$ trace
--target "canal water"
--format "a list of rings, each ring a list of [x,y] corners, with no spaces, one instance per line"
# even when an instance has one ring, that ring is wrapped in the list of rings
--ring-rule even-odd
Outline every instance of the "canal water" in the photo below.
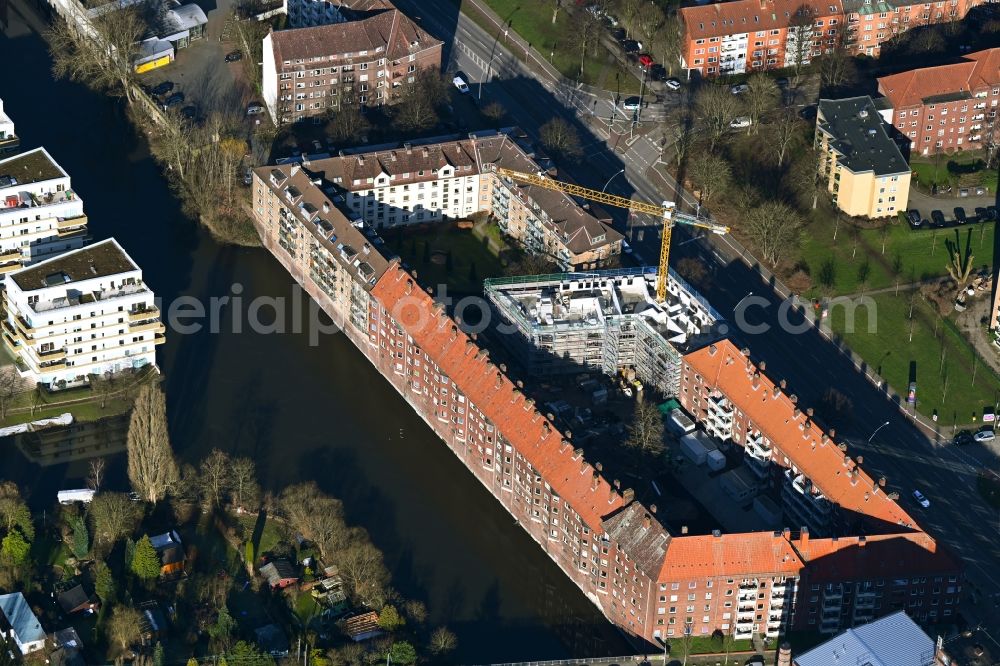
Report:
[[[433,623],[447,624],[459,637],[458,660],[476,663],[627,653],[628,647],[611,626],[451,454],[343,335],[328,335],[312,346],[307,333],[259,334],[227,324],[218,331],[185,334],[169,329],[158,359],[165,376],[172,441],[180,457],[195,463],[214,447],[255,458],[264,485],[273,490],[308,479],[343,500],[348,521],[366,527],[385,555],[398,591],[427,603]],[[264,250],[220,246],[183,213],[143,143],[126,121],[119,104],[74,83],[53,80],[44,41],[12,11],[8,28],[0,40],[0,61],[7,72],[0,94],[26,148],[44,145],[72,177],[73,187],[84,200],[93,239],[115,237],[143,269],[146,280],[167,306],[180,297],[192,297],[203,303],[224,296],[295,298],[294,281]],[[4,451],[0,477],[39,478],[38,487],[71,487],[84,474],[78,466],[36,468]],[[241,309],[232,304],[220,310],[225,316]]]

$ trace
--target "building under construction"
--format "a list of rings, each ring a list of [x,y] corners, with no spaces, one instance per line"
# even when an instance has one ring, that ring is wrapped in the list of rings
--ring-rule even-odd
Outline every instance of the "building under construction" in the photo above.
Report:
[[[634,370],[636,378],[666,395],[675,395],[679,385],[680,354],[719,338],[717,325],[721,318],[707,302],[671,270],[669,277],[665,302],[659,303],[656,298],[656,275],[654,267],[491,279],[485,281],[485,291],[498,322],[499,337],[528,374],[535,376],[597,370],[614,377],[620,370]]]

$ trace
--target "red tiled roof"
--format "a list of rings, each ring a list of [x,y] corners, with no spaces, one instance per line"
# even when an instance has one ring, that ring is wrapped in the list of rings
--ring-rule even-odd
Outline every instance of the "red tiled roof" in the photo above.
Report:
[[[849,511],[879,519],[890,524],[914,527],[916,522],[895,501],[891,500],[855,462],[841,451],[806,414],[803,407],[795,404],[776,384],[760,373],[731,341],[724,340],[685,355],[685,361],[709,387],[716,387],[747,417],[754,427],[777,446],[798,470],[807,476],[830,501]],[[795,411],[798,406],[802,411],[796,416]],[[755,376],[759,382],[754,389]]]
[[[392,9],[359,20],[272,32],[272,36],[277,70],[282,71],[282,61],[350,53],[356,56],[362,51],[368,51],[370,57],[375,57],[376,49],[384,49],[384,57],[392,61],[443,43],[435,39],[398,10]]]
[[[700,579],[722,576],[735,577],[757,575],[798,575],[804,563],[783,534],[770,532],[755,532],[751,533],[675,537],[670,541],[658,580],[663,582],[696,578]]]
[[[931,537],[922,531],[890,535],[876,535],[820,539],[810,538],[805,546],[800,539],[792,542],[801,557],[807,562],[809,579],[816,581],[854,581],[876,578],[908,577],[919,575],[942,575],[951,571],[958,572],[961,567],[960,563]]]
[[[374,296],[414,341],[484,415],[501,430],[502,434],[549,483],[554,493],[563,499],[591,529],[601,532],[601,519],[624,505],[621,496],[580,457],[574,456],[574,448],[494,364],[490,362],[488,356],[444,314],[437,311],[433,301],[397,263],[393,263],[372,289]]]
[[[841,0],[734,0],[727,2],[717,2],[680,8],[679,12],[688,39],[698,39],[731,35],[766,30],[787,28],[792,25],[801,9],[808,11],[810,17],[838,16],[843,13]]]
[[[893,108],[904,108],[921,105],[922,100],[933,96],[963,92],[970,93],[978,88],[1000,85],[1000,47],[967,55],[963,62],[931,67],[925,67],[878,78],[879,91],[892,102]]]

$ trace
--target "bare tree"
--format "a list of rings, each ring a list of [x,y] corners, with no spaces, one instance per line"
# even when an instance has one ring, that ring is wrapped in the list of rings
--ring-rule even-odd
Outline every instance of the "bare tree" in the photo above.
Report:
[[[628,427],[629,436],[625,441],[626,446],[641,454],[648,454],[654,456],[660,455],[664,449],[663,435],[664,433],[663,418],[657,406],[652,402],[639,397],[635,404],[632,423]]]
[[[430,651],[436,655],[444,655],[453,651],[457,646],[457,639],[454,633],[443,626],[435,629],[431,636],[429,646]]]
[[[742,228],[761,252],[764,258],[772,267],[777,265],[782,256],[782,252],[797,243],[803,223],[802,219],[795,210],[783,202],[771,200],[763,203],[747,212],[743,219]]]
[[[801,137],[802,124],[794,110],[789,108],[784,108],[778,112],[770,126],[769,138],[775,152],[778,168],[782,167],[789,149],[795,145]]]
[[[558,15],[563,7],[563,0],[552,0],[553,4],[553,9],[551,22],[554,26],[556,24]]]
[[[689,174],[691,178],[699,188],[700,194],[700,202],[707,204],[715,193],[724,192],[731,182],[732,174],[731,167],[724,157],[713,153],[701,152],[692,160]]]
[[[62,20],[55,21],[46,36],[53,59],[53,72],[59,78],[64,78],[90,85],[116,95],[124,96],[130,104],[134,99],[137,77],[134,64],[139,52],[139,43],[149,29],[140,9],[135,6],[125,6],[103,13],[91,20],[94,35],[81,32],[75,24]]]
[[[635,20],[642,8],[642,0],[618,0],[617,7],[617,11],[626,31],[626,37],[631,37],[632,33],[635,29]]]
[[[968,283],[974,266],[974,255],[968,253],[963,257],[959,250],[955,250],[950,258],[950,260],[946,267],[949,275],[956,283],[956,291],[960,294],[964,290]]]
[[[363,114],[360,108],[351,107],[331,112],[328,126],[333,140],[337,142],[360,143],[370,130],[371,124]]]
[[[200,466],[199,482],[201,486],[202,496],[206,504],[210,507],[215,507],[221,505],[229,489],[231,459],[227,454],[217,449],[213,449],[211,453],[203,460]]]
[[[730,130],[730,124],[739,112],[739,102],[736,96],[723,86],[709,84],[704,86],[696,95],[695,104],[701,124],[709,140],[709,152],[714,151],[718,141]]]
[[[484,116],[491,120],[493,124],[499,126],[506,114],[506,110],[500,103],[493,101],[483,107],[482,111]]]
[[[16,396],[18,395],[21,384],[20,378],[13,366],[8,366],[0,369],[0,419],[6,418],[9,409]]]
[[[417,73],[412,83],[406,84],[397,104],[394,109],[393,122],[399,129],[411,131],[420,131],[436,125],[439,121],[437,110],[447,95],[442,77],[435,70],[425,69]]]
[[[322,555],[329,556],[344,543],[347,531],[343,516],[342,502],[323,494],[313,482],[294,485],[286,489],[281,495],[280,506],[291,527],[300,532],[318,546]]]
[[[141,616],[138,610],[129,606],[120,605],[115,607],[107,626],[108,638],[117,645],[122,652],[126,651],[141,639],[142,631]]]
[[[636,31],[650,46],[655,37],[665,28],[666,20],[666,16],[664,12],[658,5],[652,3],[648,3],[641,6],[635,18]]]
[[[672,76],[679,63],[681,43],[681,28],[677,17],[671,15],[664,18],[663,25],[652,36],[648,37],[650,51],[655,58],[659,60]]]
[[[550,151],[557,156],[569,158],[579,157],[582,153],[582,149],[579,135],[574,127],[562,117],[556,116],[541,126],[539,131],[542,144]]]
[[[763,116],[776,108],[779,102],[780,90],[772,78],[762,73],[754,73],[747,79],[747,89],[742,95],[751,124],[749,131],[756,133]]]
[[[26,503],[21,496],[18,486],[12,481],[0,482],[0,523],[3,527],[5,533],[9,533],[13,528],[17,527],[25,538],[29,541],[33,540],[35,532],[30,512]]]
[[[825,88],[837,88],[853,81],[857,75],[857,68],[854,60],[850,55],[846,46],[840,46],[818,58],[816,62],[820,75],[821,85]]]
[[[95,543],[113,544],[123,537],[132,534],[136,527],[141,516],[140,506],[123,493],[115,493],[105,492],[96,494],[91,504],[89,513],[93,524],[93,532]]]
[[[105,473],[106,462],[103,457],[99,457],[90,460],[88,465],[89,473],[87,479],[88,487],[96,492],[99,492],[103,482]]]
[[[164,498],[169,489],[178,479],[178,468],[170,445],[166,412],[165,397],[159,386],[154,383],[147,383],[141,387],[133,407],[127,439],[128,465],[128,475],[133,489],[152,504]]]
[[[233,502],[237,507],[241,507],[246,509],[255,508],[260,496],[260,487],[257,481],[255,465],[252,459],[245,457],[232,459],[231,470],[232,477],[230,484]]]
[[[580,57],[579,78],[583,77],[587,54],[588,50],[594,50],[599,44],[603,26],[599,18],[588,11],[576,13],[567,38],[579,51]]]
[[[667,140],[662,147],[665,152],[669,146],[673,154],[673,162],[679,167],[685,159],[695,142],[694,119],[689,113],[682,113],[681,117],[675,122],[665,123],[664,127]]]
[[[370,607],[379,608],[384,604],[389,577],[381,553],[360,530],[351,530],[355,533],[349,541],[347,546],[337,552],[337,562],[342,576],[349,586],[355,599]]]
[[[809,64],[813,45],[813,27],[814,21],[813,12],[808,5],[803,4],[796,11],[791,20],[786,39],[786,54],[791,56],[791,65],[793,73],[793,82],[797,85],[800,79],[804,67]]]

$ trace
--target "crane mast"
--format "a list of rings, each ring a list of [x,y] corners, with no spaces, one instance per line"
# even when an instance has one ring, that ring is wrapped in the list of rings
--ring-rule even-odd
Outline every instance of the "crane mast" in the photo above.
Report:
[[[662,235],[657,277],[656,296],[658,302],[663,303],[666,297],[670,247],[673,226],[678,223],[706,229],[718,234],[728,233],[729,228],[702,218],[676,212],[674,202],[666,201],[659,205],[635,200],[582,186],[553,179],[539,173],[535,174],[521,172],[490,164],[489,168],[499,175],[513,180],[616,207],[657,216],[662,219]]]

